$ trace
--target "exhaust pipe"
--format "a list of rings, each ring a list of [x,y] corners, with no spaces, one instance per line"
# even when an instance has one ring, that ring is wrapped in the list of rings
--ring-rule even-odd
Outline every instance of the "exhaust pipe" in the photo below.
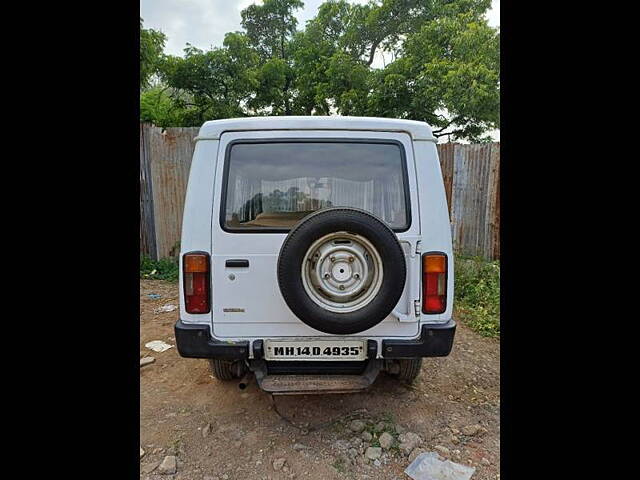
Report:
[[[246,389],[249,385],[251,381],[252,376],[250,371],[247,371],[240,381],[238,385],[239,389],[242,390]]]

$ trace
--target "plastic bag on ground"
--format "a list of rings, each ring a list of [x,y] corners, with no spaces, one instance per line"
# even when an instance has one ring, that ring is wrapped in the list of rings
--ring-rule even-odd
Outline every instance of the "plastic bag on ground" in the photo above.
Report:
[[[154,340],[156,341],[152,341],[145,344],[145,347],[157,352],[163,352],[173,347],[173,346],[166,343],[160,340]]]
[[[178,307],[175,305],[169,304],[167,304],[163,306],[154,310],[154,313],[164,313],[171,312],[177,309]]]
[[[470,467],[455,463],[448,460],[444,460],[435,452],[427,452],[419,455],[416,458],[405,470],[406,474],[415,480],[469,480],[475,471],[475,467]]]

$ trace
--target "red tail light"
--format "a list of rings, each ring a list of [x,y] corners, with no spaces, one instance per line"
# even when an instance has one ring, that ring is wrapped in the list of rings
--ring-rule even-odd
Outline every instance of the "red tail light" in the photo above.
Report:
[[[422,270],[423,274],[423,279],[422,284],[423,288],[422,303],[422,313],[433,314],[443,313],[446,308],[447,270],[447,256],[442,253],[427,253],[422,256],[423,264]]]
[[[209,255],[205,253],[188,253],[183,256],[183,275],[184,287],[185,309],[187,313],[195,314],[208,313],[210,310],[210,266]]]

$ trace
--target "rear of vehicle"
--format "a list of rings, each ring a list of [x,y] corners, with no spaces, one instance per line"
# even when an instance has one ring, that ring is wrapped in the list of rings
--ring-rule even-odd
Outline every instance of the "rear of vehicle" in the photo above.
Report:
[[[306,393],[350,391],[367,388],[382,369],[409,382],[418,374],[422,357],[449,355],[456,326],[452,319],[453,281],[451,237],[444,188],[434,139],[428,126],[422,122],[352,117],[265,117],[207,122],[200,130],[193,158],[185,204],[181,249],[180,321],[176,325],[176,342],[181,356],[210,359],[216,377],[223,379],[237,378],[252,369],[262,388],[273,393]]]

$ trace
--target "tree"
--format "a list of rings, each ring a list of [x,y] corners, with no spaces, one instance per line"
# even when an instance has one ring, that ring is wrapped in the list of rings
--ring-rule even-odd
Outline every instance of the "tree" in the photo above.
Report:
[[[195,108],[199,113],[198,121],[202,123],[209,119],[245,116],[245,105],[257,87],[256,75],[257,53],[250,48],[248,37],[240,33],[228,33],[225,37],[222,48],[214,48],[207,53],[188,44],[184,57],[166,56],[161,67],[161,76],[165,84],[181,95],[172,97],[181,108]]]
[[[294,73],[291,60],[291,40],[296,31],[297,21],[294,15],[294,11],[304,6],[302,0],[264,0],[262,5],[252,4],[241,12],[242,24],[251,45],[259,55],[261,63],[256,74],[257,84],[256,95],[248,102],[248,106],[258,113],[269,113],[275,115],[292,115],[291,96],[291,87],[294,80]]]
[[[166,41],[166,37],[162,32],[151,29],[143,29],[143,19],[140,17],[140,89],[148,87],[150,80],[158,71],[158,67],[160,63],[162,54]]]
[[[301,0],[265,0],[261,5],[251,5],[241,12],[243,32],[227,33],[222,47],[205,52],[187,44],[182,57],[160,55],[165,36],[157,37],[145,68],[159,79],[159,89],[153,89],[141,99],[144,116],[159,124],[198,125],[209,119],[251,115],[358,115],[413,119],[428,122],[436,135],[479,141],[488,130],[499,127],[499,32],[488,25],[484,16],[490,5],[490,0],[371,0],[366,4],[357,4],[344,0],[328,0],[321,4],[315,17],[307,22],[304,29],[298,30],[295,12],[304,5]],[[375,59],[380,51],[393,58],[384,68],[374,68]],[[141,46],[141,71],[143,59]]]
[[[202,116],[200,111],[196,108],[192,106],[184,106],[188,103],[185,98],[186,94],[182,92],[176,92],[167,87],[158,86],[143,90],[140,95],[140,121],[150,123],[163,128],[174,126],[188,126],[202,124]]]
[[[484,22],[483,16],[490,5],[489,0],[428,1],[390,0],[364,5],[352,4],[344,0],[324,2],[314,19],[308,22],[306,29],[295,37],[294,69],[296,74],[297,102],[304,114],[337,112],[346,115],[365,115],[425,120],[435,126],[438,135],[471,136],[476,139],[479,132],[497,126],[497,114],[499,102],[498,75],[499,69],[497,33]],[[463,56],[464,49],[456,48],[451,69],[467,69],[467,80],[475,81],[473,92],[486,97],[483,103],[471,104],[460,95],[460,86],[452,83],[445,73],[419,68],[422,63],[428,64],[436,58],[446,58],[436,45],[457,42],[456,35],[472,37],[477,33],[475,44],[466,50],[482,54],[473,60]],[[378,50],[394,53],[396,60],[382,70],[370,68]],[[448,38],[438,25],[447,19],[449,23]],[[476,23],[481,31],[475,31],[470,35],[466,28]],[[421,32],[424,27],[441,35],[429,35]],[[494,75],[477,76],[483,68]],[[440,89],[424,88],[428,85],[439,85]],[[407,44],[413,45],[411,53],[404,48]],[[453,127],[444,131],[443,126]],[[418,43],[424,50],[419,52]]]
[[[454,138],[465,138],[476,141],[488,130],[499,126],[499,33],[471,11],[439,18],[425,23],[417,33],[408,36],[402,47],[401,58],[387,66],[378,76],[378,88],[374,90],[371,113],[378,113],[382,109],[399,117],[425,121],[433,127],[435,136],[450,135]]]
[[[288,47],[289,41],[296,30],[297,22],[293,12],[298,9],[303,7],[304,3],[300,0],[264,0],[262,5],[253,4],[241,11],[241,23],[251,44],[257,51],[263,61],[275,58],[286,60],[289,56]]]

